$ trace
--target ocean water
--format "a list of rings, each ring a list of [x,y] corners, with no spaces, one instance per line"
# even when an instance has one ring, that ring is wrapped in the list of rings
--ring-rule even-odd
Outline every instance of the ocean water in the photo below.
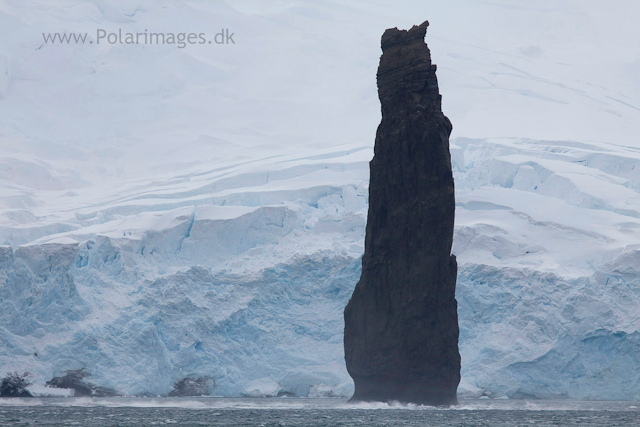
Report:
[[[447,408],[378,404],[351,404],[343,399],[309,399],[287,398],[260,399],[230,398],[119,398],[99,399],[77,398],[36,398],[32,399],[0,399],[0,426],[158,426],[167,425],[190,426],[261,426],[265,427],[288,426],[523,426],[640,426],[640,402],[616,401],[536,401],[514,400],[468,400],[455,407]]]

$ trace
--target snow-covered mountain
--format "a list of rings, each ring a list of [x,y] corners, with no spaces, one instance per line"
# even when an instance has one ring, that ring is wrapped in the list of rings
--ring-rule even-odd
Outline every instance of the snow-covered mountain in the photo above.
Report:
[[[342,312],[359,277],[367,207],[368,163],[380,114],[374,81],[383,29],[431,21],[427,37],[438,72],[444,111],[455,125],[451,147],[457,194],[455,251],[459,264],[458,295],[463,369],[461,395],[639,399],[640,393],[640,90],[636,77],[640,72],[640,6],[634,1],[495,1],[411,2],[242,0],[216,1],[0,1],[0,348],[2,371],[29,371],[38,385],[68,369],[87,368],[93,383],[131,394],[167,394],[175,382],[187,376],[213,376],[215,395],[348,395],[353,387],[343,363]],[[43,33],[85,33],[95,42],[98,29],[110,32],[216,33],[228,28],[236,44],[153,45],[45,43]]]

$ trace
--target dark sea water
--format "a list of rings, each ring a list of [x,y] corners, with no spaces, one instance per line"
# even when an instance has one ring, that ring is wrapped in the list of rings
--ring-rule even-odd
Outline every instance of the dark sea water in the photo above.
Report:
[[[344,399],[303,399],[291,398],[257,399],[207,398],[121,398],[99,399],[75,398],[43,398],[39,399],[0,399],[0,426],[161,426],[166,425],[189,426],[385,426],[551,426],[640,426],[640,402],[536,401],[512,400],[468,400],[453,408],[434,408],[410,406],[391,406],[384,404],[348,404]]]

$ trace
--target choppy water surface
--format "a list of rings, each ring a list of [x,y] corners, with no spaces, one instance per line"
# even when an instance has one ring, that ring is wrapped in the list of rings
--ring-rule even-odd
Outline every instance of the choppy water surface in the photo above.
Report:
[[[200,398],[117,398],[103,399],[45,398],[39,399],[0,399],[0,426],[151,426],[168,425],[193,426],[455,426],[640,426],[640,402],[533,401],[483,400],[463,401],[456,408],[436,408],[379,404],[348,404],[344,399],[296,399],[292,398],[262,399]]]

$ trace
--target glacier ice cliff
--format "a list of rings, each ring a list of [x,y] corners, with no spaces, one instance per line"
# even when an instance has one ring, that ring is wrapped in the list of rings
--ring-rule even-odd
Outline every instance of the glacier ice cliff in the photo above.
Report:
[[[93,214],[69,222],[73,230],[51,234],[14,248],[3,245],[0,255],[0,365],[6,371],[31,372],[30,380],[37,386],[71,369],[86,369],[95,385],[127,394],[165,395],[183,378],[213,377],[212,395],[276,396],[290,393],[300,396],[350,396],[354,387],[344,365],[342,312],[360,276],[367,206],[366,169],[370,149],[329,155],[332,165],[319,176],[313,164],[294,175],[283,174],[276,194],[262,190],[264,180],[194,206],[192,200],[175,195],[175,202],[184,206],[150,211],[138,199],[129,209],[139,213]],[[615,164],[640,164],[633,150],[619,149],[615,156],[594,146],[548,141],[458,139],[452,141],[452,163],[457,186],[456,224],[452,251],[460,260],[457,289],[462,365],[459,396],[613,399],[637,399],[640,388],[640,321],[637,316],[640,298],[640,248],[637,243],[640,220],[633,204],[621,211],[619,195],[635,189],[633,167],[619,168]],[[327,185],[295,189],[308,173],[325,180]],[[337,185],[332,168],[337,170],[347,184]],[[350,159],[351,167],[335,168]]]
[[[78,243],[31,245],[17,249],[5,248],[1,258],[0,317],[3,367],[24,366],[41,382],[70,369],[86,369],[94,384],[128,394],[166,395],[175,383],[187,376],[212,377],[217,385],[211,391],[218,395],[276,395],[281,391],[305,397],[311,386],[328,386],[328,393],[346,394],[350,385],[343,365],[341,309],[347,302],[360,270],[357,256],[315,247],[307,254],[293,246],[283,262],[269,244],[283,235],[295,241],[292,224],[303,226],[294,211],[284,208],[260,208],[233,219],[215,220],[178,216],[170,228],[157,233],[148,232],[141,240],[99,237]],[[212,255],[213,260],[197,265],[190,265],[189,250]],[[197,248],[203,239],[220,246],[220,250],[203,251]],[[211,268],[230,258],[236,265]],[[269,260],[256,261],[260,254]]]

